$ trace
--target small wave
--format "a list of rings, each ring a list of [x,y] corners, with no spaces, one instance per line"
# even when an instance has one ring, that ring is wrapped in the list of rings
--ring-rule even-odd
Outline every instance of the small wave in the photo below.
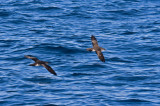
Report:
[[[36,9],[41,10],[60,10],[62,8],[56,7],[39,7]]]
[[[92,64],[82,64],[75,66],[73,66],[73,68],[80,69],[86,69],[84,68],[89,69],[87,68],[91,69],[95,68],[93,69],[98,68],[105,68],[106,66],[102,64],[94,63]]]
[[[160,32],[160,29],[158,28],[156,28],[150,31],[151,32]]]
[[[43,106],[58,106],[60,105],[58,105],[51,103],[46,103],[48,104],[43,104]],[[66,105],[61,105],[61,106],[65,106]]]
[[[131,81],[135,81],[144,80],[148,78],[147,76],[115,76],[110,79],[118,80]]]
[[[8,103],[8,101],[2,100],[0,100],[0,104],[2,105]]]
[[[124,100],[116,100],[119,102],[150,102],[150,101],[138,99],[128,99]]]
[[[131,15],[138,15],[139,11],[136,9],[133,9],[129,10],[111,10],[107,12],[116,13],[117,14],[130,16]]]
[[[36,19],[33,21],[38,22],[45,22],[49,20],[44,19]]]
[[[85,75],[83,76],[87,75],[87,76],[92,74],[82,73],[74,73],[71,75],[76,76],[81,76]]]
[[[130,63],[134,63],[131,61],[125,60],[117,57],[113,57],[108,59],[110,61],[121,62]]]
[[[7,21],[14,24],[26,24],[31,22],[27,21],[29,20],[23,19],[19,18],[21,19],[15,19]]]
[[[52,79],[38,76],[39,77],[29,78],[24,78],[24,80],[29,81],[35,83],[47,84],[50,83],[54,82]]]
[[[160,47],[153,47],[152,46],[151,51],[160,51]]]
[[[52,46],[52,45],[44,45],[43,43],[42,45],[39,45],[39,48],[43,48],[46,49],[47,51],[52,51],[55,50],[60,52],[63,52],[63,53],[72,53],[73,54],[73,53],[80,53],[83,52],[83,50],[74,47],[64,47],[64,46]],[[43,46],[42,46],[43,45]]]
[[[15,46],[16,43],[20,41],[21,40],[11,40],[7,39],[9,40],[0,40],[1,49],[3,46],[3,48],[7,50],[7,49],[12,47]]]
[[[121,34],[123,35],[130,35],[138,33],[136,32],[130,31],[126,31]]]
[[[82,12],[76,11],[75,10],[71,12],[65,15],[65,16],[69,17],[67,16],[72,16],[70,17],[75,16],[76,16],[80,18],[92,18],[89,14],[85,12]]]
[[[15,40],[7,39],[5,40],[0,40],[0,42],[7,43],[5,44],[11,43],[15,43],[21,40]]]
[[[16,55],[14,56],[7,56],[3,59],[5,60],[10,61],[14,60],[13,61],[17,60],[15,61],[17,61],[25,59],[24,58],[24,56],[22,55],[17,55],[19,56]]]
[[[11,15],[12,15],[12,13],[5,10],[1,10],[0,8],[0,17],[7,17]]]
[[[8,78],[6,77],[0,77],[0,84],[7,82]],[[1,72],[0,74],[2,75]]]

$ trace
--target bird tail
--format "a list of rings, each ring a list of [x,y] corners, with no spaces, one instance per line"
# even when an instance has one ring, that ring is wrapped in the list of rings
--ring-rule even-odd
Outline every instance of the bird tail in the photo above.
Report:
[[[101,47],[101,51],[107,50],[106,49]]]

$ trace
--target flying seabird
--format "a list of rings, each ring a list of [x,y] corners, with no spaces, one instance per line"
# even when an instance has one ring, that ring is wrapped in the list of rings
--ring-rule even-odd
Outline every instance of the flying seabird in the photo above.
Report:
[[[103,62],[105,62],[105,59],[102,53],[103,49],[104,51],[105,49],[101,47],[100,48],[97,41],[95,37],[92,35],[91,38],[92,43],[93,47],[94,48],[87,48],[87,51],[95,51],[99,59]]]
[[[28,65],[31,66],[38,66],[42,65],[44,67],[51,73],[55,75],[57,75],[55,71],[48,65],[48,62],[42,61],[41,61],[35,57],[29,56],[30,55],[25,55],[25,57],[33,60],[34,62],[35,60],[35,63]]]

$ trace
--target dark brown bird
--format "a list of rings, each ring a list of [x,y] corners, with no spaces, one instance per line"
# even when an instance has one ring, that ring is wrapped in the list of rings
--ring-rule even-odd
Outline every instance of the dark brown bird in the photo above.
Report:
[[[105,62],[105,59],[102,53],[103,49],[104,51],[105,49],[101,47],[100,48],[97,41],[95,37],[92,35],[91,38],[92,43],[93,47],[94,48],[87,48],[87,51],[95,51],[99,59],[103,62]]]
[[[29,56],[30,55],[25,55],[25,57],[33,60],[34,62],[35,60],[35,63],[28,65],[31,66],[38,66],[42,65],[44,67],[51,73],[55,75],[57,75],[55,71],[48,65],[48,62],[42,61],[41,61],[35,57]]]

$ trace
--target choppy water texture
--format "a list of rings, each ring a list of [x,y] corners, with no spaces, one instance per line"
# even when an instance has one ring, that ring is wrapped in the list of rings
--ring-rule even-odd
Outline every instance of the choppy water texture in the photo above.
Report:
[[[77,106],[159,106],[160,104],[160,23],[160,2],[155,0],[1,0],[0,3],[0,83],[0,106],[33,105],[40,105]],[[90,37],[93,33],[99,42],[99,45],[107,49],[104,53],[106,61],[105,64],[99,60],[94,52],[89,52],[85,49],[92,47]],[[48,61],[51,67],[56,71],[58,75],[57,77],[51,74],[43,67],[37,67],[27,66],[34,61],[24,58],[24,55],[33,55],[44,61]]]

